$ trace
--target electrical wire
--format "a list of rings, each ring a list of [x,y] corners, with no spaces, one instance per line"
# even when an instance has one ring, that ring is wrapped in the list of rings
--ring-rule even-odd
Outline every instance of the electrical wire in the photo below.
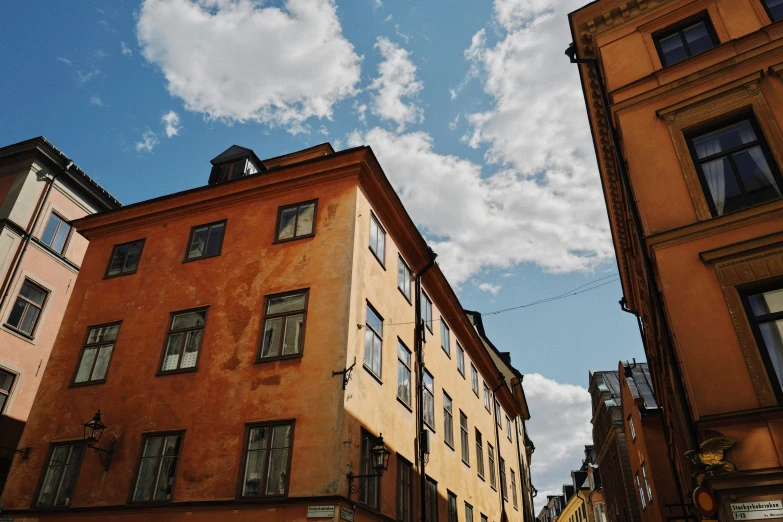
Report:
[[[591,291],[610,284],[620,279],[617,273],[609,275],[581,285],[561,294],[544,298],[525,304],[489,312],[481,312],[480,314],[482,317],[501,314],[512,311],[539,305],[555,301],[587,292]],[[415,320],[410,322],[392,323],[383,323],[383,327],[402,325],[410,325],[415,324]],[[452,317],[441,317],[432,321],[433,323],[444,319],[452,319]],[[594,284],[605,280],[603,283],[596,285]]]

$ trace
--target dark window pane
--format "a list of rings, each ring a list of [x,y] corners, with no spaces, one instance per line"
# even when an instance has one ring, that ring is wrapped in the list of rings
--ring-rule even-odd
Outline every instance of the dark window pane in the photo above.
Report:
[[[123,268],[122,272],[127,272],[136,270],[141,252],[143,242],[137,242],[130,245],[125,262]]]
[[[188,255],[188,258],[194,258],[201,257],[204,253],[206,245],[207,236],[209,231],[208,227],[202,227],[194,230]]]
[[[379,334],[382,335],[383,329],[382,319],[376,314],[372,308],[368,306],[367,309],[367,318],[366,320],[369,326]]]
[[[709,192],[712,199],[718,215],[733,211],[745,207],[744,199],[734,174],[733,168],[726,157],[713,160],[702,164],[702,168]]]
[[[762,150],[759,145],[738,153],[732,155],[743,183],[751,205],[759,204],[770,200],[779,198],[781,195],[771,170]]]
[[[46,297],[46,292],[38,287],[27,282],[25,282],[21,289],[20,294],[39,306],[42,306]]]
[[[41,241],[47,245],[51,246],[56,232],[61,221],[55,214],[51,214],[49,220],[43,233],[41,237]]]
[[[295,294],[286,296],[274,297],[269,300],[267,312],[269,314],[276,314],[294,311],[303,310],[305,303],[305,294]]]
[[[682,30],[690,49],[692,55],[698,54],[707,50],[713,47],[713,41],[704,22],[701,21]]]
[[[296,236],[308,235],[312,233],[313,227],[313,220],[315,208],[315,203],[310,203],[300,206],[296,229]]]
[[[129,245],[123,245],[116,247],[112,260],[108,274],[111,275],[121,273],[129,248]]]
[[[280,355],[280,338],[282,327],[283,318],[273,318],[265,321],[262,345],[261,357],[272,357]]]
[[[34,306],[28,306],[21,323],[18,327],[20,331],[21,331],[29,335],[32,335],[40,313],[40,309],[39,309]]]
[[[778,289],[751,296],[750,296],[749,300],[755,316],[757,317],[769,314],[783,311],[783,289]]]
[[[198,327],[205,324],[206,311],[202,310],[200,311],[192,312],[175,315],[172,321],[171,329],[175,330]]]
[[[756,141],[756,136],[752,126],[748,120],[743,121],[712,131],[694,138],[693,142],[698,158],[703,159],[712,156],[721,152],[735,148]]]
[[[57,252],[62,253],[71,228],[67,223],[62,222],[52,243],[51,248]]]
[[[283,341],[282,355],[288,355],[300,353],[300,348],[301,334],[304,322],[304,316],[301,314],[286,316],[285,331]]]
[[[224,234],[225,224],[221,223],[212,226],[210,229],[208,242],[205,255],[209,256],[216,255],[220,252]]]
[[[766,4],[771,16],[772,21],[778,21],[783,19],[783,0],[765,0]]]
[[[294,237],[297,212],[297,207],[295,207],[285,209],[281,212],[280,223],[278,235],[278,239],[288,239]]]
[[[7,324],[16,328],[19,328],[21,321],[21,319],[28,304],[22,299],[17,299],[11,312],[8,317]]]
[[[688,55],[682,39],[679,32],[659,40],[659,44],[664,57],[665,65],[671,65],[687,59]]]
[[[10,373],[0,369],[0,391],[7,393],[9,393],[12,385],[14,381],[14,375]]]

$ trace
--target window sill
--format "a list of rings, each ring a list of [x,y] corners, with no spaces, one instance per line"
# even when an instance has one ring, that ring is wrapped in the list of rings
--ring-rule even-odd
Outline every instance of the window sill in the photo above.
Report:
[[[299,240],[312,238],[316,236],[314,231],[313,233],[306,235],[297,236],[290,238],[281,239],[277,238],[274,240],[272,244],[277,244],[286,243]]]
[[[397,401],[405,407],[409,412],[413,413],[412,407],[408,404],[402,399],[398,396],[397,397]]]
[[[455,451],[455,450],[454,446],[444,439],[444,442],[447,447],[453,451]]]
[[[498,491],[496,486],[490,485],[491,489],[495,491],[496,492]]]
[[[398,286],[398,290],[408,303],[408,304],[412,306],[413,304],[410,298],[406,295],[402,289]]]
[[[451,355],[449,350],[448,352],[445,347],[441,346],[441,347],[443,351],[447,356],[450,360],[451,359]]]
[[[382,379],[378,376],[365,364],[361,365],[378,383],[382,385],[383,383]]]
[[[254,360],[254,364],[260,364],[270,362],[282,361],[303,358],[303,353],[295,354],[261,358],[257,358]]]
[[[35,336],[29,335],[22,331],[9,324],[6,323],[2,325],[4,329],[16,336],[34,345]]]
[[[132,275],[136,273],[137,273],[138,269],[137,267],[137,269],[132,271],[120,273],[118,274],[108,274],[104,275],[104,280],[109,279]]]
[[[187,257],[183,259],[183,264],[202,260],[207,259],[218,257],[220,257],[222,253],[222,251],[216,254],[207,255],[203,255],[198,257],[190,258]]]
[[[484,482],[486,481],[484,476],[481,474],[477,474],[477,476],[480,480]]]
[[[469,462],[467,462],[464,460],[462,460],[462,462],[465,466],[469,468],[471,467]]]
[[[78,388],[88,386],[104,384],[106,381],[105,377],[104,379],[100,380],[80,382],[73,382],[68,385],[68,388]]]
[[[368,247],[368,248],[371,252],[373,256],[378,262],[383,269],[385,272],[386,270],[386,268],[384,263],[376,253],[371,247]]]
[[[158,370],[155,377],[177,374],[197,372],[198,366],[190,368],[183,368],[172,370]]]
[[[423,424],[428,428],[431,433],[435,434],[436,432],[434,428],[426,421],[423,421]]]

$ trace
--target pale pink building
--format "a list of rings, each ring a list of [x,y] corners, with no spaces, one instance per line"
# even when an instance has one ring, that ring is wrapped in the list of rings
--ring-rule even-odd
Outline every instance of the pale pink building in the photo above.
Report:
[[[70,222],[86,215],[118,208],[120,203],[42,136],[0,149],[0,493],[13,458],[23,458],[24,454],[13,451],[17,446],[43,374],[88,243],[86,239],[71,229]]]

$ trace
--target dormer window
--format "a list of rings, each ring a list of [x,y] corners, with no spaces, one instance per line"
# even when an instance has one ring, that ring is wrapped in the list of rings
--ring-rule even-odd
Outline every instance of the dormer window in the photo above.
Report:
[[[217,183],[239,178],[252,172],[246,172],[246,168],[248,165],[246,158],[238,161],[221,165],[219,168]]]
[[[251,149],[233,145],[228,149],[211,161],[213,166],[209,180],[209,184],[213,184],[225,182],[237,179],[266,170],[263,164]]]

